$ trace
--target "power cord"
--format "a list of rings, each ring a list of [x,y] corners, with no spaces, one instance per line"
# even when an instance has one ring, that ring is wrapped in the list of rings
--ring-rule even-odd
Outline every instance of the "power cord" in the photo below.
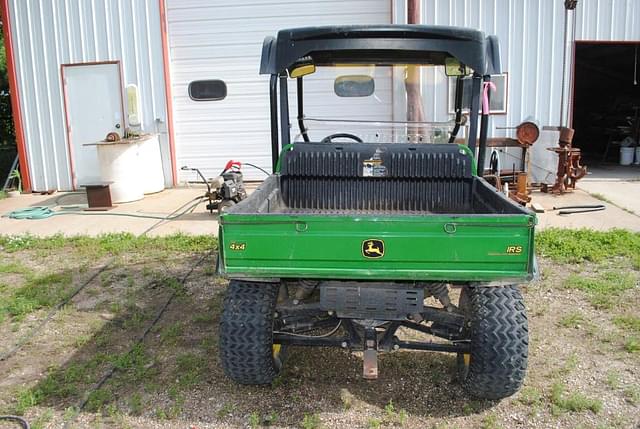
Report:
[[[22,427],[24,429],[30,429],[30,426],[28,422],[23,418],[18,416],[10,415],[2,415],[4,416],[0,416],[0,420],[11,421],[16,423]]]

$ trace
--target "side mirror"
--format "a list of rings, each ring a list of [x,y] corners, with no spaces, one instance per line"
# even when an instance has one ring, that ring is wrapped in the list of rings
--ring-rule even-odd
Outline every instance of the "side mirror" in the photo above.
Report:
[[[466,76],[471,74],[471,70],[467,67],[461,64],[459,60],[453,57],[445,57],[445,72],[446,76],[452,77],[461,76]]]
[[[373,77],[366,75],[344,75],[336,78],[334,82],[334,91],[337,96],[342,97],[364,97],[371,96],[375,90],[375,83]]]
[[[225,82],[218,79],[212,80],[205,80],[193,81],[189,84],[188,89],[189,97],[195,101],[216,101],[223,100],[227,95],[227,87]]]

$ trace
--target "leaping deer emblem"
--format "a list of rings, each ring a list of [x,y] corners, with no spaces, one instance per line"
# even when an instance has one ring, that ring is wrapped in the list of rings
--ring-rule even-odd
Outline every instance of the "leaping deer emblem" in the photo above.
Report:
[[[383,244],[380,240],[377,243],[372,240],[367,240],[363,249],[364,256],[371,257],[382,257],[384,254],[383,248]]]

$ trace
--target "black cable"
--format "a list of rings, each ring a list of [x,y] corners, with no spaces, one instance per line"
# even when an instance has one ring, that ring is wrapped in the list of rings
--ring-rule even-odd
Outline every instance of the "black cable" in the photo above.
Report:
[[[73,418],[67,421],[63,427],[66,429],[76,419],[80,412],[86,405],[89,400],[91,394],[101,388],[107,380],[113,376],[117,369],[115,365],[112,364],[103,375],[96,384],[86,391],[84,396],[75,408],[78,411]],[[160,309],[151,323],[139,337],[134,342],[127,352],[127,353],[131,353],[134,348],[143,342],[148,334],[161,318],[166,310],[177,295],[177,289],[174,289],[168,299]],[[180,285],[184,285],[195,269],[208,257],[213,253],[213,249],[201,257],[191,268],[182,279],[178,280]]]
[[[572,214],[592,212],[605,210],[607,206],[600,204],[596,205],[579,205],[571,206],[553,207],[553,210],[559,210],[558,213],[560,215],[568,215]]]
[[[12,421],[16,423],[22,427],[24,429],[30,429],[30,426],[28,422],[23,418],[18,416],[10,415],[2,415],[4,416],[0,416],[0,420]]]
[[[246,165],[257,169],[261,171],[267,175],[268,176],[272,175],[264,169],[253,164],[244,162],[243,165]]]
[[[51,309],[45,318],[41,320],[38,324],[31,328],[31,330],[16,343],[15,346],[0,356],[0,361],[5,361],[16,353],[20,348],[31,340],[45,324],[49,322],[57,312],[79,293],[112,264],[115,260],[115,256],[109,259],[106,263],[87,280],[82,285],[77,288],[69,295]]]

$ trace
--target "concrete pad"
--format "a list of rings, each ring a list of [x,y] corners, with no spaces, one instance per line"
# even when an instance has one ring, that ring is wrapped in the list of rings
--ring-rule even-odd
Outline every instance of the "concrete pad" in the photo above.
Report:
[[[562,195],[547,194],[539,192],[532,193],[532,201],[541,204],[547,211],[543,213],[538,213],[538,228],[542,229],[550,227],[569,228],[575,229],[586,228],[597,230],[608,230],[614,228],[626,229],[640,232],[640,216],[628,212],[616,206],[593,197],[583,190],[578,189]],[[559,215],[557,211],[551,210],[556,207],[579,205],[597,205],[604,204],[606,209],[601,211],[568,215]]]
[[[0,233],[8,235],[29,234],[40,236],[51,236],[59,233],[66,236],[83,235],[95,236],[106,233],[129,232],[138,235],[146,232],[152,235],[163,235],[181,232],[187,234],[217,234],[218,229],[217,216],[205,210],[206,202],[199,203],[192,212],[172,221],[124,216],[122,214],[141,215],[151,215],[165,217],[179,210],[184,205],[188,206],[195,198],[204,194],[205,187],[169,189],[156,194],[148,195],[143,199],[135,202],[120,204],[115,208],[106,212],[82,212],[71,214],[59,215],[44,219],[32,220],[18,220],[0,217]],[[0,200],[0,214],[4,215],[13,210],[37,206],[49,206],[60,212],[64,207],[87,204],[83,193],[58,193],[50,196],[42,196],[34,194]]]

